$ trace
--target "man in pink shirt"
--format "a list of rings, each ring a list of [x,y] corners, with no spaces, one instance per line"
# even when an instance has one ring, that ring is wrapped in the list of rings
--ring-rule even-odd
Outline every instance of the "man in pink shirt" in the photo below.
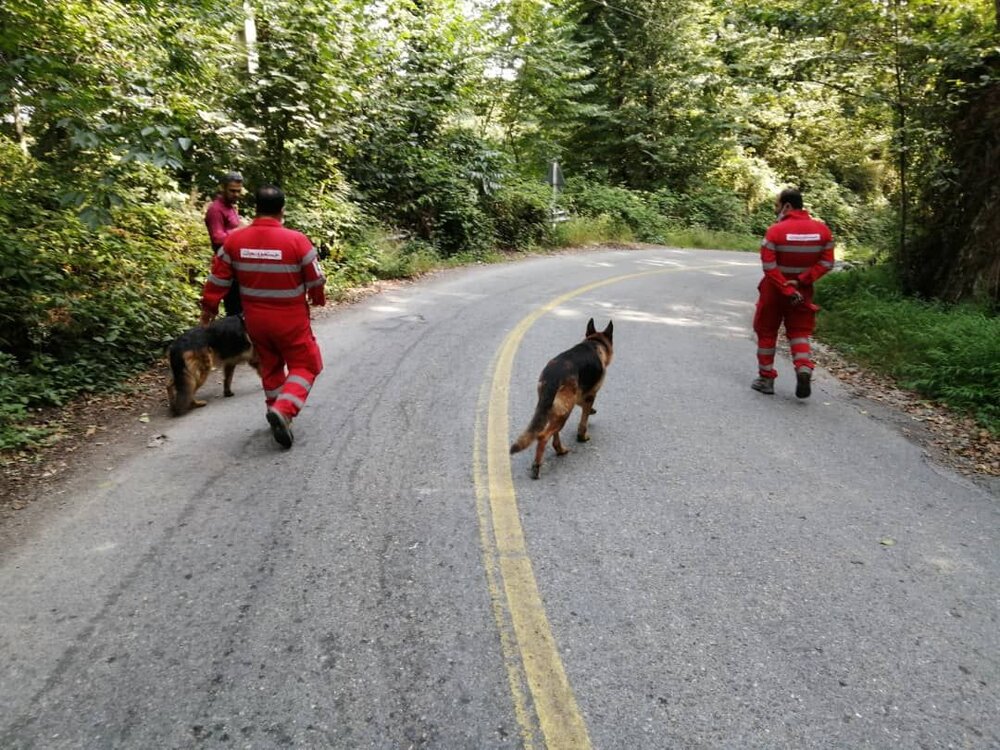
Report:
[[[235,205],[243,192],[243,176],[238,172],[228,172],[220,182],[220,191],[207,209],[204,219],[214,254],[219,252],[230,233],[241,226],[242,222]],[[238,284],[234,283],[224,298],[225,314],[228,316],[242,314],[242,308]]]

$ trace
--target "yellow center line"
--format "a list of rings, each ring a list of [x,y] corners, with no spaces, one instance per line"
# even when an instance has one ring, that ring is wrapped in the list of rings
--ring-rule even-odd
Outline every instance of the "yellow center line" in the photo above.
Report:
[[[571,299],[604,286],[651,275],[732,267],[728,262],[702,266],[661,268],[618,276],[585,285],[552,300],[523,318],[503,341],[480,392],[474,438],[474,474],[481,541],[489,591],[500,634],[501,648],[524,748],[531,750],[540,742],[550,750],[588,750],[591,745],[586,725],[567,677],[545,611],[526,546],[513,483],[509,451],[508,399],[514,359],[524,335],[538,319]],[[482,435],[485,430],[486,442],[484,471]],[[529,694],[535,712],[528,703]]]

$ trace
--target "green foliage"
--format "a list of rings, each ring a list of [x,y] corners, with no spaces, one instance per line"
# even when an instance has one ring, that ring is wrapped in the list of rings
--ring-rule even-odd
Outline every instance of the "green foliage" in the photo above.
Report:
[[[755,252],[759,249],[761,240],[759,236],[734,232],[714,230],[696,226],[697,227],[669,229],[664,238],[663,243],[667,245],[686,248],[716,249]]]
[[[504,249],[526,249],[546,244],[551,238],[551,188],[541,183],[513,180],[504,184],[494,193],[485,199],[485,206],[494,224],[497,244]]]
[[[867,270],[855,270],[831,274],[821,281],[817,289],[817,302],[824,308],[817,334],[859,362],[896,377],[902,385],[974,415],[994,433],[1000,434],[1000,319],[974,306],[948,306],[903,297],[892,267],[880,266]]]
[[[13,426],[24,417],[24,408],[60,404],[80,393],[110,387],[160,354],[166,341],[194,322],[196,288],[188,282],[206,268],[209,254],[200,215],[151,206],[116,209],[111,216],[114,224],[92,229],[70,209],[35,209],[27,215],[17,210],[45,186],[23,162],[16,186],[0,178],[0,225],[8,238],[0,247],[0,345],[3,391],[16,393],[0,416],[0,441],[8,444],[32,437]]]
[[[635,236],[625,223],[606,215],[574,217],[565,222],[557,224],[552,233],[552,245],[556,247],[582,247],[609,242],[618,242],[627,243],[635,241]]]
[[[625,227],[636,239],[646,242],[661,242],[665,236],[668,228],[665,218],[650,205],[647,194],[623,188],[610,186],[599,182],[570,179],[567,183],[564,199],[574,212],[584,216],[595,217],[605,216]]]
[[[745,201],[731,189],[709,183],[705,183],[686,193],[676,193],[667,188],[657,191],[652,197],[653,206],[674,226],[707,228],[719,231],[750,233],[753,229],[751,216],[748,212]],[[773,213],[768,220],[773,221]],[[761,235],[767,225],[760,230]]]

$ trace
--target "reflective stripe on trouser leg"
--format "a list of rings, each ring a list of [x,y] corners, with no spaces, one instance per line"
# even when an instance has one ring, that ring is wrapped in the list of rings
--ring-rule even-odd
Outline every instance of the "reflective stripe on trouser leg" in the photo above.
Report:
[[[814,365],[811,356],[811,350],[809,338],[806,336],[789,336],[793,365],[796,372],[807,371],[813,371]]]
[[[322,370],[322,360],[320,352],[310,329],[306,328],[296,338],[283,346],[283,352],[288,368],[288,374],[282,385],[280,394],[274,404],[274,409],[291,418],[295,417],[304,406],[315,379]]]
[[[764,283],[759,287],[760,294],[756,307],[753,322],[753,329],[757,336],[757,356],[759,375],[766,378],[775,378],[777,374],[774,368],[774,359],[778,333],[782,320],[781,304],[782,300],[769,283]]]
[[[762,336],[758,338],[757,358],[760,377],[772,378],[776,377],[776,373],[774,365],[776,339],[769,339]]]
[[[315,378],[314,373],[302,368],[296,368],[291,370],[275,402],[275,409],[290,417],[296,416],[304,405]]]
[[[259,339],[255,344],[255,350],[259,359],[260,375],[265,397],[265,402],[268,407],[272,406],[280,392],[286,378],[285,363],[279,352],[273,349],[269,342]]]

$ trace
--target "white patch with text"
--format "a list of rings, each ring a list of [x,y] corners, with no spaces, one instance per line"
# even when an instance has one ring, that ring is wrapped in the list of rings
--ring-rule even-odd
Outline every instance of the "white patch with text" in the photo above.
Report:
[[[241,248],[240,255],[240,259],[252,259],[281,260],[283,255],[281,250],[271,249]]]
[[[787,234],[787,241],[819,241],[821,238],[820,234],[816,233],[817,234]]]

